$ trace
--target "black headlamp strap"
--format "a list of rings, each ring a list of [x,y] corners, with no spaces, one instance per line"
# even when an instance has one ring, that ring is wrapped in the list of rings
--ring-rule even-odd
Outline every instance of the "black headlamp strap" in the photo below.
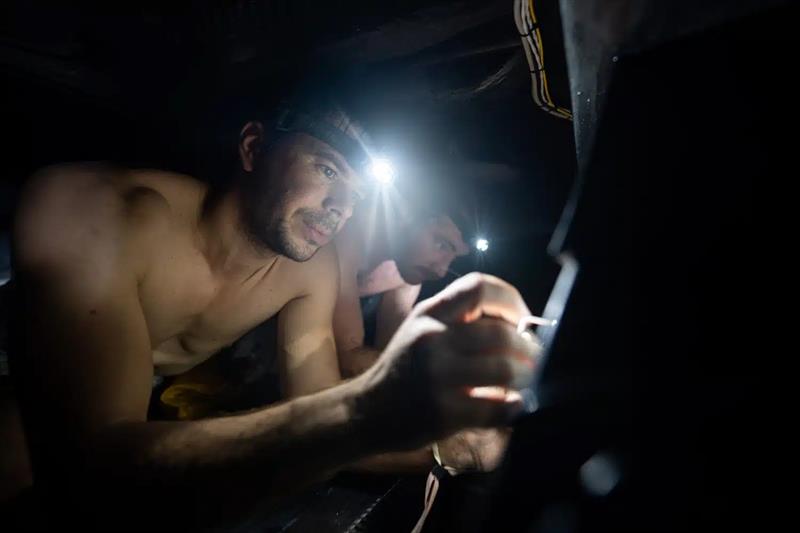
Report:
[[[308,134],[330,145],[342,154],[349,164],[357,171],[362,171],[369,162],[369,156],[362,143],[348,135],[340,129],[323,120],[317,119],[308,114],[288,109],[281,110],[275,125],[275,130],[287,132],[299,132]]]

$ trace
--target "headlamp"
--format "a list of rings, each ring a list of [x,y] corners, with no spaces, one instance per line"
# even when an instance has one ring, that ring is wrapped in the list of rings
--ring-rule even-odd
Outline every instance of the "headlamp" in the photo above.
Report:
[[[396,173],[395,169],[392,163],[388,158],[382,157],[374,157],[368,167],[368,172],[369,176],[377,181],[381,185],[389,185],[393,183]]]
[[[287,107],[282,109],[275,124],[275,130],[286,132],[299,132],[308,134],[328,144],[338,151],[355,171],[371,178],[381,185],[390,185],[396,177],[396,171],[390,160],[385,157],[371,156],[379,152],[369,145],[369,141],[366,135],[362,135],[360,139],[355,139],[336,126],[321,118],[299,111]]]

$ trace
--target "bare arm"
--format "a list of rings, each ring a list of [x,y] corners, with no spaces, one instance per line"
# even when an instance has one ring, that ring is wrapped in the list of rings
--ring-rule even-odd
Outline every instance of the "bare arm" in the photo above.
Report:
[[[378,311],[377,320],[376,343],[376,348],[382,350],[388,343],[401,324],[410,313],[419,295],[421,289],[421,285],[406,285],[384,293]]]
[[[302,265],[300,274],[307,284],[303,295],[289,302],[280,312],[278,327],[278,345],[282,371],[283,397],[290,398],[304,395],[319,391],[337,384],[341,379],[332,323],[338,288],[338,273],[335,250],[330,246],[320,250],[309,263]]]
[[[357,280],[358,265],[360,261],[360,249],[354,241],[359,235],[351,228],[346,228],[338,240],[336,248],[339,271],[339,289],[336,301],[333,322],[334,332],[341,373],[343,377],[348,378],[361,374],[374,363],[379,354],[378,350],[364,346],[364,332]]]
[[[333,316],[334,330],[342,377],[351,378],[361,374],[373,365],[380,355],[380,351],[371,347],[364,346],[364,330],[358,294],[357,275],[358,252],[351,241],[342,239],[337,247],[337,256],[339,267],[339,288]],[[370,457],[351,465],[353,469],[378,473],[414,473],[426,471],[433,465],[433,457],[429,445],[417,450],[382,454]],[[353,237],[350,233],[345,237]]]
[[[74,194],[65,200],[53,199],[54,176],[40,179],[24,197],[15,230],[16,268],[23,294],[18,343],[21,402],[33,456],[37,485],[59,500],[69,500],[65,507],[79,506],[86,513],[126,509],[125,520],[157,516],[160,524],[177,523],[188,526],[193,518],[204,521],[248,513],[263,499],[277,500],[373,450],[351,415],[358,385],[352,383],[263,410],[237,416],[193,422],[146,422],[152,376],[151,343],[136,287],[146,271],[147,242],[154,237],[148,222],[139,225],[140,207],[145,210],[159,206],[131,207],[114,188],[100,180],[75,180]]]

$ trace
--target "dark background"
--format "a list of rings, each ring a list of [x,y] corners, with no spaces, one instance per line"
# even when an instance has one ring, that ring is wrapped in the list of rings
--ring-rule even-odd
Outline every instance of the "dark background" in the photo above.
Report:
[[[211,180],[226,172],[240,122],[269,108],[295,81],[311,76],[343,91],[377,138],[412,160],[434,161],[451,176],[477,187],[475,207],[491,248],[481,261],[474,257],[453,265],[461,272],[480,266],[519,285],[534,312],[540,312],[558,270],[546,248],[577,175],[581,176],[574,217],[556,251],[571,251],[581,263],[581,274],[541,381],[542,409],[521,422],[494,491],[476,490],[471,497],[453,498],[438,519],[441,531],[579,531],[774,530],[781,486],[790,481],[787,464],[779,459],[780,431],[791,425],[783,367],[794,352],[795,227],[797,3],[779,0],[537,1],[552,94],[558,104],[574,108],[574,125],[535,109],[509,2],[281,2],[180,3],[151,9],[140,4],[115,3],[114,13],[34,2],[7,2],[0,13],[0,59],[4,168],[1,224],[7,229],[15,191],[32,170],[55,161],[98,159],[184,171]],[[596,457],[610,458],[620,482],[605,496],[589,492],[581,468]],[[501,81],[482,92],[475,89],[502,69]]]
[[[512,1],[347,1],[327,3],[275,0],[254,2],[179,2],[156,7],[130,2],[115,2],[113,9],[38,1],[6,2],[0,10],[0,105],[4,166],[0,224],[7,230],[15,192],[27,176],[42,166],[63,161],[106,160],[124,165],[167,168],[214,180],[231,173],[238,130],[246,120],[260,117],[299,82],[333,92],[366,123],[373,137],[399,155],[399,167],[425,161],[456,183],[466,183],[474,192],[473,208],[482,234],[491,241],[490,252],[454,264],[455,271],[464,272],[478,268],[506,277],[521,288],[536,309],[542,305],[555,272],[544,250],[576,172],[572,124],[537,109],[531,99],[529,75],[512,14]],[[570,107],[565,59],[557,1],[547,0],[535,4],[542,27],[551,92],[557,104]],[[482,91],[475,88],[500,71],[497,82]]]

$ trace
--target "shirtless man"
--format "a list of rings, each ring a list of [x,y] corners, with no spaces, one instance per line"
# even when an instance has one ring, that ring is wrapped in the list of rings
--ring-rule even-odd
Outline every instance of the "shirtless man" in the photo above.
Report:
[[[334,330],[341,371],[346,378],[358,375],[371,366],[396,330],[410,312],[419,295],[423,282],[441,279],[447,274],[454,259],[469,254],[463,235],[467,225],[460,205],[452,206],[432,190],[430,198],[426,193],[410,202],[400,196],[391,200],[406,204],[396,212],[402,219],[380,215],[374,217],[367,208],[356,213],[353,220],[336,239],[340,274],[340,283],[334,318]],[[364,311],[358,299],[377,296],[379,300],[377,307],[374,346],[365,346]]]
[[[454,259],[469,253],[463,234],[469,230],[464,201],[451,190],[442,190],[446,183],[428,180],[413,187],[417,194],[407,191],[406,196],[392,194],[391,201],[401,203],[393,210],[394,216],[377,215],[367,207],[355,213],[353,219],[335,239],[340,270],[340,284],[334,317],[334,331],[341,372],[344,377],[358,376],[374,364],[398,327],[412,311],[423,282],[441,279],[447,274]],[[410,472],[429,469],[433,464],[434,457],[451,472],[490,471],[496,467],[504,453],[509,432],[494,430],[466,430],[438,442],[434,451],[431,444],[413,452],[378,456],[362,462],[357,466],[373,471]],[[364,311],[359,299],[370,296],[379,298],[375,320],[374,345],[365,345]]]
[[[336,257],[325,245],[350,216],[360,180],[335,135],[312,136],[298,128],[274,140],[258,122],[243,127],[239,143],[241,174],[228,191],[212,191],[190,177],[158,171],[121,170],[95,165],[50,167],[33,178],[21,198],[14,234],[17,301],[11,362],[35,473],[35,483],[53,517],[61,523],[77,519],[82,527],[153,527],[190,527],[234,520],[284,498],[351,463],[379,453],[418,447],[464,428],[504,426],[519,410],[521,404],[468,396],[470,386],[509,385],[528,376],[537,346],[515,333],[514,324],[529,311],[515,289],[497,278],[475,274],[460,279],[440,294],[416,306],[389,343],[377,363],[359,377],[319,392],[339,379],[330,316],[336,296]],[[153,375],[184,372],[279,310],[279,340],[287,366],[285,386],[293,400],[244,414],[189,422],[149,422],[146,415]],[[310,376],[303,370],[318,360],[328,360]],[[330,368],[336,375],[319,375],[320,368]]]

